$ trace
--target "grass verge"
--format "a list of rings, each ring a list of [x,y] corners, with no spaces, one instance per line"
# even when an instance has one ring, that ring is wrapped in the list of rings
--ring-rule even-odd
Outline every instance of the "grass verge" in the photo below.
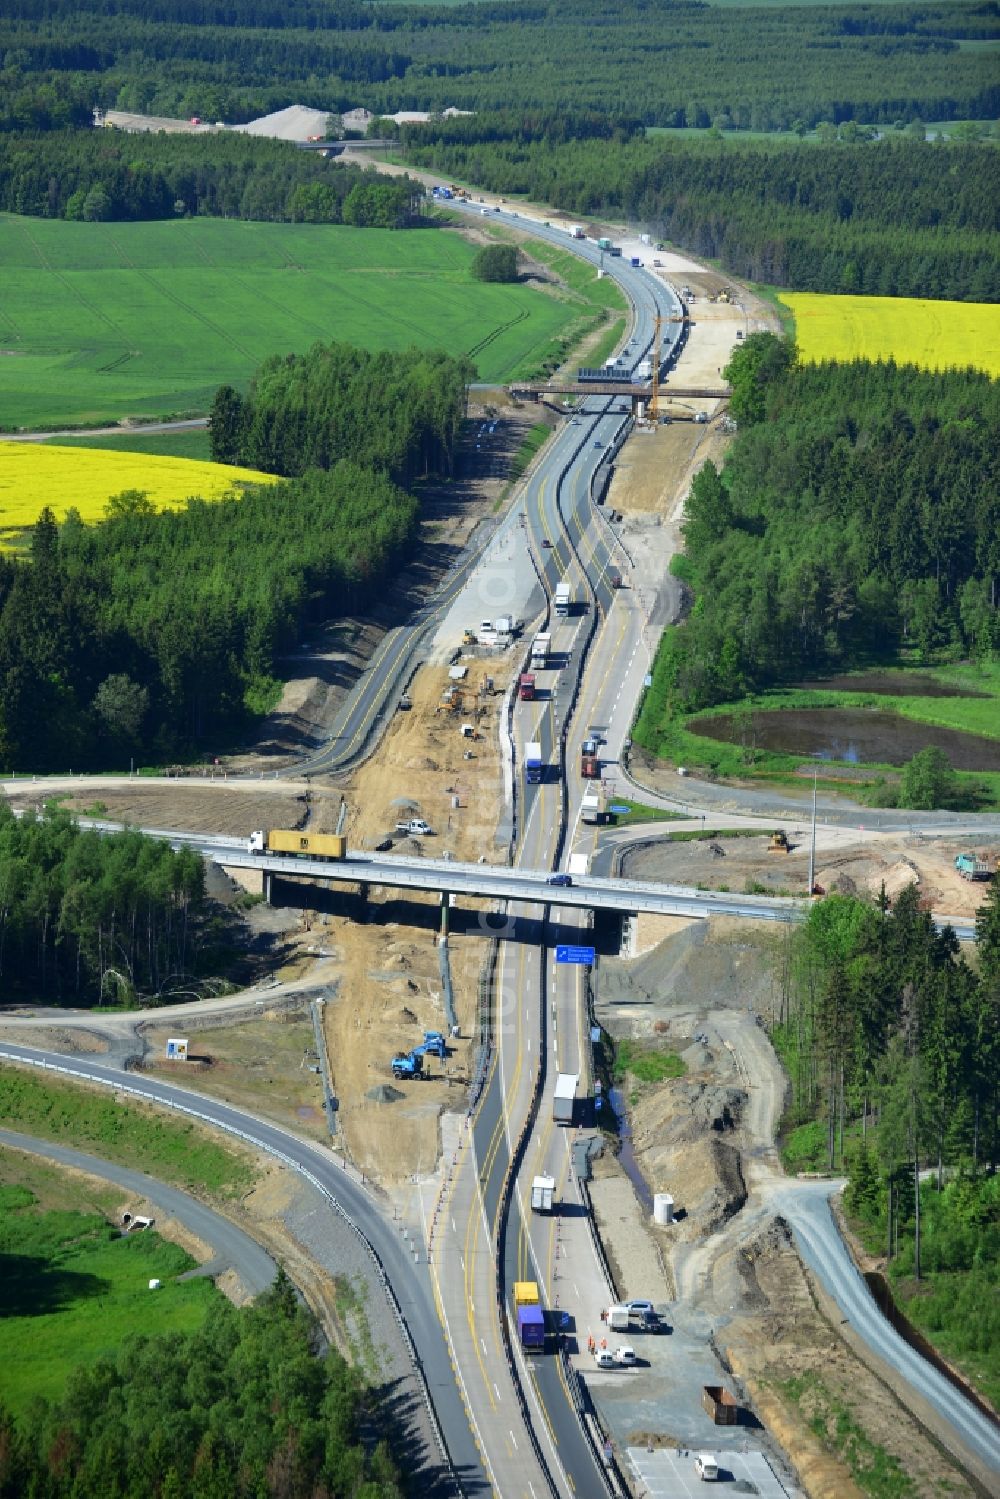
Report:
[[[115,1356],[123,1340],[140,1329],[147,1335],[192,1331],[201,1325],[210,1304],[219,1294],[210,1279],[177,1280],[196,1264],[183,1249],[148,1230],[124,1238],[100,1211],[80,1211],[65,1204],[94,1196],[84,1184],[63,1177],[61,1187],[52,1190],[60,1172],[17,1151],[2,1151],[5,1185],[0,1188],[0,1248],[5,1269],[0,1281],[0,1401],[16,1416],[25,1412],[33,1398],[59,1399],[72,1369]],[[163,1282],[158,1292],[147,1289],[150,1278]],[[45,1206],[54,1196],[61,1206]]]
[[[686,1075],[686,1065],[680,1056],[673,1052],[662,1050],[652,1043],[624,1039],[616,1042],[612,1074],[615,1084],[621,1084],[629,1077],[641,1083],[651,1084]]]
[[[147,1106],[132,1102],[107,1090],[91,1090],[4,1065],[0,1069],[0,1124],[35,1136],[91,1151],[103,1159],[143,1170],[168,1183],[229,1198],[249,1187],[255,1178],[250,1164],[241,1156],[202,1133],[194,1124],[160,1116]]]
[[[872,1499],[904,1499],[915,1492],[915,1482],[906,1474],[897,1458],[870,1440],[846,1406],[827,1388],[816,1374],[809,1372],[780,1382],[777,1387],[783,1396],[798,1409],[809,1428],[825,1448],[846,1464],[860,1489]]]

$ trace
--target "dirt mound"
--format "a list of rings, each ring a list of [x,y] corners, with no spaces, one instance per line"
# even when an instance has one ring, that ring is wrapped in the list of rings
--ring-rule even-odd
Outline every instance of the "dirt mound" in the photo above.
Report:
[[[728,1085],[710,1085],[694,1078],[676,1079],[672,1085],[643,1100],[635,1111],[633,1127],[635,1147],[640,1150],[661,1148],[700,1139],[708,1133],[720,1136],[739,1128],[747,1098],[742,1089]]]
[[[669,1189],[693,1236],[701,1238],[717,1230],[744,1206],[747,1196],[739,1150],[733,1145],[718,1139],[701,1139],[664,1153],[659,1174],[669,1185]]]
[[[391,1104],[404,1099],[406,1095],[403,1091],[397,1089],[390,1084],[381,1084],[365,1092],[365,1098],[375,1103]]]

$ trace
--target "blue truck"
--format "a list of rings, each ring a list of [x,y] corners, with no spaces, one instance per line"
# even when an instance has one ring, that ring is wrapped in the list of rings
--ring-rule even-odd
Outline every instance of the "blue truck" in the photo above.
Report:
[[[522,1348],[529,1350],[545,1350],[545,1324],[544,1313],[540,1305],[520,1305],[517,1310],[518,1334]]]
[[[538,783],[542,782],[543,768],[541,745],[537,742],[528,742],[525,747],[525,774],[527,783]]]

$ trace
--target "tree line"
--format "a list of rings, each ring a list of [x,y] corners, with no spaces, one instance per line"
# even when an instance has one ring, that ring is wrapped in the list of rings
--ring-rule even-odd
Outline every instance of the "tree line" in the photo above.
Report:
[[[944,651],[988,657],[1000,651],[1000,386],[977,372],[930,373],[889,364],[795,366],[793,346],[768,334],[753,334],[725,371],[733,386],[732,409],[743,427],[721,472],[709,461],[690,488],[680,570],[696,598],[688,619],[665,633],[636,734],[655,753],[659,732],[675,715],[738,698],[774,684],[891,657],[905,645],[927,661]]]
[[[44,1001],[72,1004],[130,1002],[176,991],[204,971],[211,948],[198,952],[205,925],[204,868],[200,855],[129,831],[107,836],[79,828],[69,814],[53,807],[17,819],[6,803],[0,803],[0,994],[8,1000],[27,993]]]
[[[0,1499],[146,1499],[259,1499],[263,1494],[291,1499],[331,1499],[352,1494],[361,1499],[400,1499],[404,1489],[386,1434],[388,1423],[376,1397],[336,1351],[320,1352],[320,1336],[311,1315],[299,1307],[290,1284],[281,1272],[275,1286],[252,1306],[238,1309],[218,1296],[198,1332],[129,1337],[115,1355],[74,1371],[61,1398],[38,1401],[19,1422],[0,1409]],[[374,1445],[363,1428],[375,1425],[380,1437]]]
[[[578,217],[606,214],[635,223],[703,258],[718,259],[735,275],[797,290],[986,301],[1000,298],[1000,252],[997,248],[996,157],[991,146],[921,142],[900,131],[879,142],[742,143],[736,134],[695,140],[622,138],[566,140],[540,118],[525,132],[507,114],[402,127],[402,142],[408,161],[506,194],[526,193]]]
[[[305,355],[274,356],[263,363],[253,377],[246,398],[231,387],[221,387],[214,400],[209,423],[213,458],[220,462],[246,465],[277,474],[297,475],[312,467],[326,468],[339,457],[384,473],[403,486],[434,473],[449,477],[454,471],[459,436],[466,409],[466,389],[476,372],[471,362],[438,352],[412,348],[403,352],[371,351],[336,343],[316,345]]]
[[[194,215],[273,221],[350,224],[360,227],[404,227],[418,220],[423,189],[408,178],[385,178],[351,165],[329,161],[287,143],[224,131],[213,135],[157,134],[129,135],[116,130],[83,130],[0,135],[0,210],[38,217],[93,221],[152,220]]]
[[[935,1336],[945,1335],[945,1354],[992,1360],[994,1394],[997,1386],[997,1268],[1000,1257],[1000,1196],[996,1172],[1000,1153],[1000,888],[998,875],[988,888],[976,922],[976,967],[966,961],[950,928],[939,931],[909,885],[892,902],[834,895],[814,906],[780,967],[780,1009],[773,1037],[791,1078],[792,1096],[785,1127],[794,1129],[788,1144],[819,1131],[823,1143],[810,1162],[850,1173],[845,1205],[865,1223],[872,1247],[883,1247],[895,1276],[920,1278],[929,1272],[960,1272],[953,1284],[946,1281],[906,1307]],[[921,1173],[931,1168],[934,1178],[920,1186]]]
[[[80,0],[13,0],[0,26],[7,90],[69,82],[90,87],[93,103],[148,113],[239,122],[299,100],[336,113],[362,102],[381,115],[401,109],[548,109],[620,114],[623,100],[645,125],[702,127],[726,118],[738,128],[768,131],[830,122],[889,123],[896,119],[993,119],[1000,113],[1000,93],[991,51],[961,44],[997,38],[995,8],[946,0],[930,9],[915,3],[865,6],[774,7],[762,18],[755,9],[726,9],[675,0],[626,0],[611,13],[599,0],[572,0],[556,8],[525,0],[506,4],[337,6],[299,0],[283,15],[273,3],[260,8],[217,0],[159,0],[153,8],[137,0]]]
[[[53,770],[127,765],[131,756],[162,762],[208,747],[217,753],[273,703],[279,691],[279,661],[317,623],[365,606],[381,595],[409,552],[417,528],[418,502],[381,475],[342,460],[328,471],[312,470],[282,485],[255,488],[212,504],[193,498],[182,511],[155,513],[142,493],[126,493],[110,502],[107,520],[87,527],[72,510],[62,527],[46,511],[33,528],[28,559],[0,560],[0,762],[7,770]]]

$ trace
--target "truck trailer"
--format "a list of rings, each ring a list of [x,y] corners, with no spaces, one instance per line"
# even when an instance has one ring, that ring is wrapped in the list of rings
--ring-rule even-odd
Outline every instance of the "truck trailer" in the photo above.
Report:
[[[543,1309],[537,1305],[520,1306],[517,1311],[518,1336],[522,1349],[540,1351],[545,1348],[545,1321]]]
[[[585,234],[583,226],[579,225],[570,225],[568,231],[571,237],[578,240],[585,238]]]
[[[551,640],[550,632],[539,632],[534,638],[531,649],[531,666],[533,670],[546,669],[548,662]]]
[[[571,1124],[573,1121],[576,1092],[579,1078],[577,1074],[558,1074],[556,1080],[553,1098],[553,1119],[556,1124]]]
[[[587,787],[582,798],[581,809],[581,819],[584,824],[596,825],[602,822],[604,811],[603,798],[600,786],[595,784]]]
[[[525,749],[525,773],[527,782],[535,784],[542,782],[543,767],[541,747],[540,742],[526,742]]]
[[[531,1206],[533,1211],[552,1212],[555,1181],[551,1176],[540,1175],[533,1178],[531,1193]]]
[[[299,857],[315,860],[343,860],[346,856],[346,838],[341,835],[311,833],[293,830],[257,830],[250,835],[247,847],[249,853],[262,856],[269,854],[273,855]]]
[[[571,603],[571,592],[569,584],[561,581],[556,587],[554,599],[554,607],[556,615],[560,617],[568,616]]]

